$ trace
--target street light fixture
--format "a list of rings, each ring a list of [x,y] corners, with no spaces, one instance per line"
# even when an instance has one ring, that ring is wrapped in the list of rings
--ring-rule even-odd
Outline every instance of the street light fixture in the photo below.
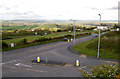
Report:
[[[99,54],[100,46],[100,33],[101,21],[101,14],[97,14],[100,16],[100,20],[99,31],[99,35],[98,46],[98,53],[97,57],[99,58]]]

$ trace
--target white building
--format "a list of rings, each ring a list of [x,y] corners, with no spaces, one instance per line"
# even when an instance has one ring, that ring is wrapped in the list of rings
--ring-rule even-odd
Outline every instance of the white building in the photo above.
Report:
[[[97,29],[106,30],[110,29],[108,28],[110,27],[102,26],[98,26]]]

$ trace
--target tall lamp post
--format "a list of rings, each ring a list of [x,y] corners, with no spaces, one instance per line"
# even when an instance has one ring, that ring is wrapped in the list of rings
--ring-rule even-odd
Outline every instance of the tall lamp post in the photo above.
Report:
[[[97,14],[100,16],[100,20],[99,31],[99,35],[98,46],[98,53],[97,57],[99,58],[99,54],[100,46],[100,33],[101,21],[101,14]]]
[[[73,20],[74,24],[74,46],[75,44],[75,21],[77,20]]]
[[[72,21],[74,26],[73,25],[74,37],[74,46],[75,44],[75,21],[77,20],[70,19],[68,20]]]

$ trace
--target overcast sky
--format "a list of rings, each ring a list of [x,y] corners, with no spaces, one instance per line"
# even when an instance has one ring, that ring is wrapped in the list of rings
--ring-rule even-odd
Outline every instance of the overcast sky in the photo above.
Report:
[[[118,4],[119,0],[0,0],[0,19],[3,20],[21,19],[27,19],[25,20],[31,19],[48,20],[66,20],[70,19],[85,20],[98,20],[99,18],[98,14],[100,13],[102,16],[102,20],[118,20]]]

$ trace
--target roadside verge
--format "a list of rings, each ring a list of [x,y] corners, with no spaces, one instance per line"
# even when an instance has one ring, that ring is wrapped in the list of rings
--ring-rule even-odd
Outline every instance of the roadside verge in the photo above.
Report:
[[[111,59],[99,58],[91,56],[90,56],[83,54],[77,52],[73,50],[73,45],[69,45],[67,48],[67,50],[71,51],[69,52],[82,56],[80,55],[85,55],[85,57],[95,59],[101,60],[110,61],[119,62],[120,64],[120,61],[115,59]]]

